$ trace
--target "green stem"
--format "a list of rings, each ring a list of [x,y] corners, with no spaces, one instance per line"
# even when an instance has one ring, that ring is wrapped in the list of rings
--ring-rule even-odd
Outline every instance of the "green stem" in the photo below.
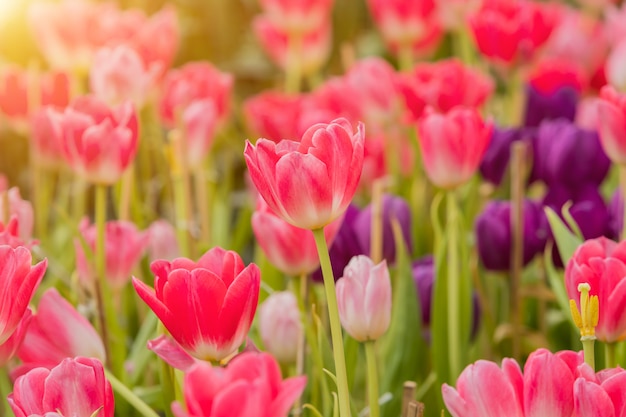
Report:
[[[414,55],[411,46],[407,44],[408,45],[402,45],[399,50],[398,55],[398,64],[401,71],[404,72],[408,71],[412,69],[414,64]]]
[[[369,413],[370,417],[380,417],[379,395],[378,376],[376,359],[375,348],[375,341],[365,342],[365,349],[367,365],[368,387],[368,396],[370,408]]]
[[[294,94],[299,92],[300,90],[302,79],[302,72],[300,55],[302,51],[302,37],[298,34],[290,34],[289,39],[286,74],[285,89],[288,94]]]
[[[461,330],[460,325],[460,295],[459,280],[460,276],[459,263],[458,220],[458,215],[454,192],[450,190],[447,194],[446,214],[448,241],[447,253],[448,271],[447,299],[448,315],[448,354],[449,354],[451,382],[460,374],[460,334]]]
[[[111,373],[105,369],[105,373],[106,377],[109,381],[114,391],[122,397],[134,408],[144,417],[160,417],[158,413],[157,413],[152,409],[136,395],[125,385],[120,381]]]
[[[613,368],[617,367],[616,352],[617,343],[615,342],[611,342],[613,343],[605,343],[605,368]]]
[[[582,337],[581,341],[583,345],[584,356],[584,360],[595,372],[595,356],[594,349],[595,337]]]
[[[455,31],[453,40],[456,54],[466,65],[472,65],[474,56],[473,54],[472,45],[468,31],[468,27],[462,26]]]
[[[106,283],[106,265],[105,238],[107,185],[96,185],[95,190],[95,220],[96,226],[95,269],[96,273],[94,283],[98,321],[101,335],[105,348],[107,365],[111,367],[111,359],[110,344],[107,325],[104,303],[103,288]]]
[[[335,283],[327,245],[322,227],[313,231],[322,270],[324,282],[324,286],[327,300],[335,367],[337,382],[340,417],[351,417],[349,390],[341,325],[339,317],[336,294]]]
[[[0,417],[13,416],[8,403],[6,399],[8,395],[12,392],[12,384],[8,372],[8,368],[5,366],[0,369]]]

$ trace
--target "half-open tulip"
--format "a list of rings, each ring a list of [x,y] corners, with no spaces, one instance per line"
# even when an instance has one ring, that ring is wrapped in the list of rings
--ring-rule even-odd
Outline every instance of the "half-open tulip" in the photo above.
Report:
[[[360,123],[355,133],[346,119],[338,119],[328,124],[316,124],[308,129],[300,142],[284,140],[277,144],[267,139],[259,139],[254,146],[247,140],[244,154],[251,178],[257,189],[270,208],[281,218],[292,225],[306,229],[318,229],[324,227],[343,214],[352,199],[358,185],[363,165],[364,147],[364,128]]]
[[[298,349],[298,343],[302,329],[302,324],[300,320],[300,313],[296,297],[292,292],[288,291],[273,292],[262,304],[259,309],[258,325],[259,331],[265,347],[280,363],[290,364],[296,361]]]
[[[87,417],[95,416],[102,417],[114,417],[114,398],[111,386],[105,375],[102,363],[96,359],[78,357],[65,359],[53,369],[37,368],[20,377],[15,381],[14,390],[8,397],[8,401],[16,417],[27,417],[35,415],[48,416],[52,411],[64,416]]]
[[[598,340],[609,343],[626,340],[626,240],[618,243],[603,237],[588,240],[578,247],[573,256],[568,262],[565,272],[565,284],[569,299],[575,300],[580,310],[580,295],[577,286],[582,283],[587,283],[591,286],[590,296],[598,295],[599,305],[599,320],[595,331]]]
[[[389,326],[391,317],[391,283],[386,261],[381,262],[377,266],[368,256],[360,255],[353,258],[345,269],[343,277],[338,280],[336,287],[339,315],[343,328],[356,340],[362,342],[370,340],[376,340],[386,332]]]
[[[138,294],[155,313],[171,334],[174,339],[194,357],[205,360],[221,360],[233,353],[243,342],[252,322],[257,306],[260,287],[260,270],[254,263],[245,267],[239,255],[235,252],[216,247],[203,255],[197,262],[184,258],[178,258],[172,261],[158,260],[151,264],[151,269],[155,276],[155,291],[134,277],[133,284]]]
[[[483,120],[478,111],[472,108],[455,107],[444,115],[429,110],[418,122],[419,140],[425,170],[428,177],[436,186],[447,189],[451,189],[468,182],[478,168],[490,140],[493,126],[491,122]]]
[[[267,353],[245,352],[231,360],[226,368],[213,367],[207,363],[198,363],[190,372],[186,373],[184,383],[184,394],[187,406],[187,411],[177,402],[171,406],[176,417],[246,417],[250,416],[261,417],[286,417],[292,405],[304,390],[306,383],[305,375],[282,380],[280,369],[275,359]]]
[[[13,248],[9,246],[1,245],[0,250],[0,299],[2,307],[0,311],[0,344],[4,343],[15,331],[25,313],[29,303],[47,268],[47,259],[45,259],[32,267],[32,257],[30,251],[24,247]]]

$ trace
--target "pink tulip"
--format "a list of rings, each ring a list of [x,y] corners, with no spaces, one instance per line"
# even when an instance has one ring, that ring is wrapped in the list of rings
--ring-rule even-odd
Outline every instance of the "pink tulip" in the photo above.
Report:
[[[171,406],[176,417],[243,417],[247,416],[264,417],[286,417],[293,403],[302,393],[306,384],[306,376],[282,379],[279,366],[273,357],[266,353],[245,352],[234,358],[225,368],[213,367],[207,363],[200,363],[184,376],[184,394],[187,406],[187,411],[177,402]]]
[[[439,21],[443,28],[450,31],[461,29],[466,25],[467,20],[482,4],[484,0],[435,0],[437,14]]]
[[[609,42],[614,45],[620,42],[624,39],[626,39],[626,5],[622,4],[619,8],[615,6],[607,7],[605,13],[606,21],[604,25],[606,36]]]
[[[61,135],[61,122],[63,115],[49,106],[46,106],[35,113],[30,120],[30,127],[31,151],[38,164],[46,168],[56,169],[64,164],[63,155],[63,143]]]
[[[113,48],[107,47],[100,48],[95,52],[90,73],[90,84],[92,93],[110,105],[118,105],[127,100],[131,100],[137,108],[141,108],[148,99],[156,81],[157,76],[162,69],[156,63],[150,67],[146,66],[142,59],[135,50],[123,44]]]
[[[598,118],[599,124],[598,128],[602,145],[604,150],[607,155],[614,163],[622,165],[626,163],[626,94],[620,94],[612,86],[606,86],[601,90],[600,97],[600,101],[598,105]]]
[[[7,191],[7,197],[8,207],[5,207],[5,199],[0,197],[0,213],[9,213],[9,217],[16,216],[19,224],[19,237],[25,242],[29,242],[32,240],[32,236],[34,224],[34,213],[32,204],[29,201],[22,199],[19,188],[13,187]]]
[[[151,261],[161,259],[170,261],[180,256],[180,250],[176,236],[175,227],[164,219],[154,221],[149,227],[148,232],[149,237],[148,242],[148,256]]]
[[[24,247],[13,248],[9,246],[1,245],[0,250],[0,298],[3,306],[0,312],[0,344],[4,343],[13,333],[24,316],[29,303],[47,268],[47,263],[46,259],[31,267],[32,258],[30,251]]]
[[[578,247],[573,256],[568,262],[565,272],[565,284],[569,299],[575,300],[580,312],[580,294],[577,286],[582,283],[590,284],[590,296],[598,295],[599,305],[599,321],[595,331],[597,337],[600,341],[610,343],[626,339],[626,240],[618,243],[603,237],[588,240]]]
[[[149,234],[138,230],[133,223],[125,221],[108,221],[105,226],[105,242],[106,278],[113,290],[118,291],[122,289],[130,279],[133,269],[141,259],[149,242]],[[80,242],[76,239],[75,244],[77,268],[81,279],[91,283],[95,278],[95,273],[88,263]],[[95,254],[97,234],[96,225],[89,225],[89,221],[85,220],[80,225],[81,235]]]
[[[11,336],[2,344],[0,344],[0,366],[3,367],[14,357],[23,342],[32,319],[32,311],[28,308],[27,308],[24,315],[18,325],[18,326]]]
[[[330,55],[332,44],[332,36],[331,26],[328,22],[314,31],[303,34],[299,41],[299,49],[295,50],[290,50],[290,38],[289,33],[283,32],[280,28],[276,27],[270,19],[264,16],[259,16],[253,20],[253,29],[262,47],[278,67],[284,70],[298,64],[298,70],[304,75],[315,74],[326,62]]]
[[[279,362],[284,364],[295,363],[297,357],[298,347],[298,343],[302,329],[302,324],[300,320],[300,313],[295,295],[291,292],[287,291],[275,292],[268,297],[259,308],[258,328],[265,347]]]
[[[260,3],[265,15],[281,31],[295,35],[306,34],[317,30],[322,26],[326,25],[330,18],[330,14],[334,0],[261,0]]]
[[[175,341],[170,337],[166,335],[161,335],[155,339],[148,341],[147,348],[153,352],[171,366],[184,372],[188,372],[190,370],[200,361],[191,356]]]
[[[29,248],[31,244],[37,243],[32,241],[30,242],[24,242],[20,237],[20,230],[18,217],[14,215],[9,220],[6,224],[0,221],[0,245],[7,245],[13,248],[16,248],[22,246]]]
[[[288,275],[295,277],[312,272],[319,267],[319,258],[313,234],[310,230],[293,226],[274,214],[265,202],[260,197],[256,208],[258,209],[253,213],[251,221],[254,234],[268,260],[281,271]],[[323,230],[329,247],[343,221],[340,217]]]
[[[626,382],[626,372],[622,369],[618,368],[599,372],[596,379],[578,378],[574,385],[575,411],[574,416],[579,417],[626,417],[626,395],[624,389]]]
[[[626,92],[626,37],[613,48],[607,60],[605,68],[607,79],[611,85],[621,92]]]
[[[355,134],[348,120],[338,119],[328,124],[318,124],[311,127],[305,132],[301,142],[284,140],[277,144],[267,139],[258,139],[256,146],[247,141],[244,154],[251,178],[257,189],[272,211],[287,222],[297,227],[308,229],[316,229],[324,227],[342,215],[347,208],[356,190],[362,170],[364,150],[364,128],[360,123]]]
[[[369,9],[384,39],[391,49],[396,53],[401,49],[408,49],[419,55],[428,55],[437,47],[442,37],[443,33],[435,8],[434,0],[407,1],[403,0],[368,0]]]
[[[362,342],[370,340],[376,340],[386,332],[390,324],[392,295],[391,290],[391,283],[387,266],[385,261],[375,265],[371,259],[364,255],[359,255],[352,258],[344,270],[344,276],[337,281],[336,289],[339,314],[342,326],[355,340]]]
[[[110,383],[106,380],[103,366],[99,360],[79,357],[74,359],[66,358],[53,369],[37,368],[20,377],[15,381],[14,390],[8,397],[8,401],[16,417],[28,417],[34,415],[43,415],[48,416],[52,413],[57,413],[63,416],[88,417],[94,416],[103,417],[114,417],[114,398]]]
[[[41,367],[52,369],[64,359],[70,357],[83,356],[105,361],[105,348],[99,335],[87,319],[78,313],[74,307],[60,295],[56,288],[49,288],[40,299],[37,311],[25,335],[24,342],[17,353],[23,364],[16,373],[20,375],[33,368]]]
[[[580,65],[559,59],[553,59],[547,58],[540,61],[531,71],[528,76],[529,84],[536,90],[543,95],[548,96],[563,88],[568,88],[573,90],[580,95],[586,87],[588,81]]]
[[[427,112],[418,123],[419,135],[419,140],[425,171],[429,178],[436,186],[447,189],[454,188],[467,182],[477,170],[490,139],[493,126],[491,122],[484,121],[476,109],[456,107],[445,114]]]
[[[254,134],[264,138],[278,142],[283,139],[295,140],[301,136],[298,124],[302,110],[303,103],[304,99],[304,95],[288,95],[283,93],[271,91],[266,91],[247,99],[244,103],[243,109],[246,121]]]
[[[257,305],[260,287],[260,271],[254,263],[244,268],[243,262],[237,253],[216,247],[203,255],[197,263],[185,258],[178,258],[171,262],[159,260],[152,263],[151,269],[155,276],[155,291],[134,277],[133,284],[138,294],[155,313],[163,323],[174,339],[194,357],[205,360],[221,360],[233,353],[243,342],[252,322]]]
[[[138,122],[135,110],[129,101],[116,108],[110,108],[98,99],[92,96],[85,96],[77,99],[65,110],[60,121],[60,129],[63,146],[63,154],[67,162],[74,170],[78,174],[82,176],[91,183],[111,185],[118,181],[127,167],[133,160],[137,151],[138,143]]]

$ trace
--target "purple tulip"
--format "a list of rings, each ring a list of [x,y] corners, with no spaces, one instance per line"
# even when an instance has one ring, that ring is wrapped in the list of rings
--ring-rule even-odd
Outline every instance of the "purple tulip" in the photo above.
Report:
[[[547,120],[562,118],[573,121],[576,115],[576,109],[579,96],[575,89],[568,87],[562,87],[549,94],[542,93],[530,85],[526,87],[527,95],[527,100],[524,119],[524,125],[528,127],[535,127],[540,125],[542,121]]]
[[[530,139],[534,133],[534,128],[494,128],[491,139],[480,166],[481,175],[487,180],[495,185],[499,185],[504,177],[509,163],[511,152],[511,146],[515,141]]]
[[[531,175],[531,181],[540,180],[549,185],[560,184],[574,190],[584,183],[600,184],[606,176],[610,167],[610,161],[604,152],[597,132],[583,129],[564,119],[542,122],[533,139],[533,169]]]
[[[622,231],[624,214],[623,200],[621,190],[617,189],[614,193],[612,197],[608,207],[609,219],[609,228],[608,235],[611,239],[620,240],[620,235]]]
[[[502,271],[510,270],[511,264],[512,238],[511,217],[512,202],[507,201],[491,201],[485,207],[483,211],[478,217],[475,224],[476,236],[479,255],[484,266],[489,270]],[[525,265],[531,261],[535,255],[543,251],[549,233],[547,220],[540,204],[526,199],[523,206],[523,264]]]

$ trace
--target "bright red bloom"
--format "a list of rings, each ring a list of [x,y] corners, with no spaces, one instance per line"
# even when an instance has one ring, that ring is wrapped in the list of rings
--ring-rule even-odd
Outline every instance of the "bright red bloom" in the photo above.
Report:
[[[155,291],[134,277],[133,284],[138,294],[155,313],[163,323],[174,339],[194,357],[205,360],[221,360],[233,353],[243,342],[250,328],[257,306],[260,287],[260,270],[254,263],[245,267],[239,255],[234,252],[215,247],[203,255],[197,263],[185,258],[179,258],[170,262],[162,260],[154,261],[150,267],[155,276]]]
[[[260,197],[255,211],[252,216],[252,227],[256,238],[269,261],[281,271],[293,277],[297,277],[303,274],[309,274],[319,267],[319,257],[313,234],[310,230],[300,228],[289,224],[272,212],[265,202]],[[339,218],[324,229],[327,243],[330,246],[343,220]]]
[[[563,88],[570,88],[580,94],[586,87],[586,79],[583,70],[580,65],[559,59],[544,59],[537,64],[531,71],[529,75],[529,82],[537,91],[546,96],[548,96]]]
[[[79,174],[90,182],[97,184],[111,185],[118,181],[127,167],[133,160],[137,151],[138,143],[138,122],[135,110],[131,103],[127,102],[115,108],[111,108],[93,96],[85,96],[77,99],[67,108],[60,119],[60,134],[62,138],[63,154],[68,164]]]
[[[23,363],[18,369],[17,374],[20,375],[33,368],[41,367],[52,369],[65,358],[80,356],[95,358],[105,362],[105,351],[103,343],[95,329],[86,318],[79,314],[73,306],[59,294],[55,288],[50,288],[44,293],[39,302],[38,308],[25,335],[24,342],[18,351],[18,356]]]
[[[608,157],[616,164],[626,164],[626,95],[618,93],[612,86],[605,86],[601,91],[598,105],[598,120],[599,124],[598,129],[603,148]]]
[[[251,178],[259,192],[272,211],[288,223],[306,229],[317,229],[326,226],[344,213],[356,191],[363,166],[364,144],[364,128],[360,123],[355,133],[346,119],[338,119],[328,124],[317,124],[308,129],[300,142],[284,140],[277,144],[265,139],[258,139],[256,146],[247,141],[244,154]]]
[[[13,248],[2,244],[0,248],[0,302],[3,307],[0,311],[0,344],[4,343],[15,331],[25,313],[29,303],[47,268],[47,263],[46,259],[31,267],[32,258],[30,251],[24,247]]]
[[[105,377],[104,369],[101,362],[96,359],[78,357],[73,359],[67,358],[53,369],[37,368],[20,377],[15,381],[14,390],[8,397],[8,401],[16,417],[28,417],[34,415],[51,415],[49,413],[56,412],[63,416],[90,417],[100,410],[96,415],[100,417],[114,417],[114,397],[110,383]]]
[[[179,403],[173,403],[172,409],[176,417],[286,417],[292,405],[304,390],[306,383],[306,376],[295,377],[283,380],[276,360],[267,353],[245,352],[234,358],[225,368],[213,367],[207,363],[198,363],[190,372],[186,373],[184,383],[184,394],[188,410],[186,413]]]
[[[590,296],[597,295],[599,303],[599,321],[595,331],[599,341],[610,343],[626,339],[626,241],[617,243],[604,237],[587,240],[578,248],[568,263],[565,272],[565,284],[569,298],[575,300],[580,310],[580,294],[577,286],[582,283],[590,284]]]
[[[454,188],[467,182],[477,170],[491,137],[493,126],[491,122],[484,121],[476,109],[470,108],[455,107],[446,114],[439,114],[431,111],[426,113],[418,123],[420,147],[425,170],[429,178],[436,186],[447,189]]]

